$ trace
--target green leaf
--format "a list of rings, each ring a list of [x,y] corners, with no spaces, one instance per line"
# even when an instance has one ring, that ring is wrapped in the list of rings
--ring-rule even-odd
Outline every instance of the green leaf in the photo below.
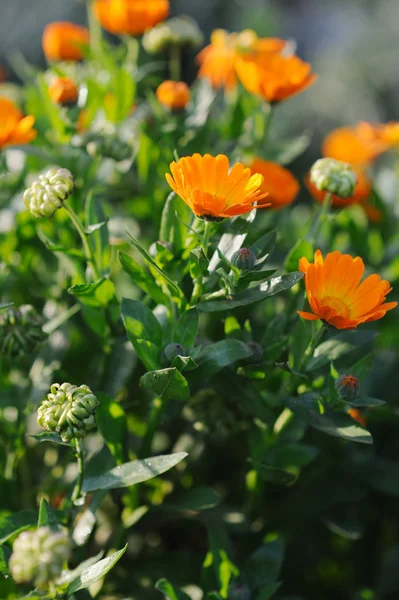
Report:
[[[133,244],[139,251],[145,259],[153,268],[165,281],[173,299],[174,299],[180,308],[186,305],[186,300],[184,295],[182,291],[179,287],[156,263],[143,247],[129,234],[128,234]]]
[[[376,398],[364,396],[359,396],[351,399],[341,398],[342,401],[351,406],[358,407],[371,407],[380,406],[386,404],[386,402],[382,400]]]
[[[137,353],[148,370],[156,370],[159,365],[159,357],[162,345],[163,330],[156,318],[148,307],[139,301],[123,298],[121,309],[122,318],[129,338],[133,345]]]
[[[75,580],[89,567],[97,563],[102,557],[104,553],[102,550],[97,555],[89,558],[81,563],[74,569],[72,571],[66,570],[63,571],[60,577],[57,581],[57,584],[61,587],[65,585],[69,584]]]
[[[83,491],[88,492],[103,489],[107,490],[112,489],[128,487],[156,477],[173,467],[184,459],[188,454],[184,452],[167,455],[162,455],[147,459],[128,462],[114,468],[98,476],[86,478],[83,484]]]
[[[241,275],[235,287],[235,290],[237,293],[247,289],[250,284],[256,282],[261,282],[265,281],[273,275],[276,271],[276,269],[269,270],[249,271]]]
[[[186,372],[192,371],[198,368],[198,364],[193,360],[191,356],[182,356],[178,355],[178,356],[174,358],[171,364],[172,367],[176,367],[181,373]]]
[[[225,367],[233,364],[238,361],[243,360],[252,356],[252,349],[245,343],[239,340],[233,338],[220,341],[205,348],[197,361],[199,368],[193,373],[193,377],[197,381],[209,380],[214,375]]]
[[[197,334],[198,326],[198,311],[194,308],[183,313],[176,325],[173,336],[173,341],[182,345],[186,350],[194,346]]]
[[[264,587],[259,593],[256,598],[256,600],[268,600],[274,596],[274,595],[278,590],[281,586],[282,582],[275,582],[277,583],[272,583]]]
[[[269,585],[276,583],[280,573],[284,556],[284,545],[281,537],[276,537],[274,540],[272,535],[272,539],[266,538],[263,545],[254,552],[249,558],[243,567],[242,574],[249,583],[251,588],[260,589],[264,588]]]
[[[176,589],[168,580],[163,578],[157,581],[154,587],[165,595],[165,600],[190,600],[189,596],[180,590]]]
[[[166,368],[166,369],[151,371],[142,376],[140,380],[140,386],[150,390],[160,397],[166,400],[173,400],[188,401],[190,398],[190,392],[187,380],[183,376],[176,367]]]
[[[355,350],[355,346],[350,343],[336,339],[331,339],[320,344],[315,350],[313,355],[308,364],[307,370],[315,370],[350,353]]]
[[[90,235],[89,243],[93,250],[95,259],[97,264],[101,270],[109,269],[110,249],[107,223],[107,219],[102,207],[102,204],[98,198],[97,199],[91,191],[87,196],[87,199],[85,207],[85,215],[87,227],[87,231]]]
[[[114,297],[115,291],[113,283],[107,278],[103,278],[91,284],[76,284],[68,289],[68,293],[77,297],[84,304],[91,307],[99,307],[108,305]]]
[[[366,461],[358,468],[362,479],[366,482],[374,489],[378,491],[399,498],[399,462],[382,458],[375,456]]]
[[[45,526],[49,527],[52,531],[59,531],[59,525],[56,516],[52,508],[48,503],[45,498],[41,498],[37,528]]]
[[[256,461],[252,461],[254,467],[264,481],[272,483],[278,485],[288,485],[292,483],[297,479],[297,475],[286,470],[279,468],[273,467],[259,461],[254,460]]]
[[[373,354],[371,353],[363,357],[348,369],[348,374],[355,376],[359,380],[360,384],[364,383],[368,376],[369,376],[372,365],[374,358]]]
[[[101,402],[96,412],[96,418],[99,430],[106,443],[116,460],[117,464],[121,464],[124,458],[123,449],[123,443],[126,430],[126,417],[125,412],[120,403],[102,393],[97,393],[97,398]]]
[[[237,294],[228,299],[217,301],[200,302],[197,306],[198,310],[205,312],[209,312],[228,311],[238,307],[245,306],[256,303],[292,287],[302,279],[303,273],[297,272],[279,276],[267,280],[260,286]]]
[[[28,436],[39,442],[52,442],[61,445],[67,446],[72,448],[74,447],[71,443],[67,442],[64,442],[59,434],[51,432],[42,432],[44,433],[36,434],[32,434]]]
[[[343,412],[335,412],[327,407],[321,415],[317,402],[318,394],[309,393],[288,400],[287,405],[298,416],[311,426],[329,435],[354,442],[370,444],[374,442],[370,433],[359,425],[347,414]]]
[[[36,511],[30,510],[25,510],[9,515],[0,517],[0,545],[5,542],[11,537],[26,529],[28,529],[36,526],[38,516]]]
[[[89,567],[85,570],[73,581],[68,586],[66,592],[68,598],[78,591],[87,588],[97,581],[102,578],[110,571],[123,555],[126,551],[128,546],[126,543],[125,547],[106,558]]]
[[[195,248],[190,252],[189,259],[189,269],[191,278],[194,280],[203,275],[208,271],[209,262],[201,246],[200,248]]]
[[[294,138],[282,140],[274,143],[271,148],[268,149],[268,159],[283,165],[289,164],[304,152],[310,144],[311,138],[309,134],[305,133]]]
[[[201,486],[187,491],[175,500],[171,500],[170,502],[166,502],[162,505],[162,509],[178,511],[199,511],[213,508],[220,503],[220,496],[216,490],[207,486]]]
[[[307,258],[311,262],[313,259],[313,246],[309,241],[305,240],[298,240],[288,254],[284,262],[284,267],[286,271],[290,272],[298,270],[298,266],[299,260],[303,257]]]
[[[11,549],[7,546],[0,546],[0,574],[7,576],[10,576],[11,574],[8,568],[8,562],[11,555]]]
[[[133,282],[137,285],[158,304],[168,304],[168,299],[160,287],[149,272],[148,274],[141,265],[140,265],[130,256],[119,250],[118,257],[120,262],[125,272],[131,276]]]
[[[272,254],[275,248],[276,243],[277,239],[277,230],[275,229],[268,232],[262,236],[251,246],[251,250],[255,255],[258,259],[265,254],[270,255]]]

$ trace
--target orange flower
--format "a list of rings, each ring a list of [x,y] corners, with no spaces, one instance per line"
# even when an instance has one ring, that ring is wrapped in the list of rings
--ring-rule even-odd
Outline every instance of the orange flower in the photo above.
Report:
[[[43,33],[42,41],[42,45],[45,56],[48,61],[55,61],[64,60],[77,61],[82,59],[84,55],[83,51],[83,47],[88,45],[89,41],[89,33],[87,28],[68,22],[53,22],[46,26]]]
[[[4,97],[0,97],[0,150],[8,145],[25,144],[35,139],[37,133],[33,128],[35,120],[32,115],[24,116],[23,114],[15,105],[12,101]]]
[[[334,194],[332,196],[332,207],[337,208],[343,207],[354,204],[362,204],[366,202],[370,195],[372,190],[372,183],[365,173],[362,169],[354,169],[357,177],[357,181],[354,194],[351,196],[344,198],[338,196]],[[326,195],[326,191],[319,191],[315,185],[311,182],[309,173],[305,177],[305,183],[310,193],[315,200],[320,203],[323,203]]]
[[[383,126],[382,136],[385,141],[391,146],[395,146],[399,145],[399,122],[395,121],[396,122],[389,122]]]
[[[72,104],[76,102],[78,97],[78,87],[75,82],[71,79],[66,77],[58,77],[49,85],[49,93],[52,101],[57,104]]]
[[[387,295],[392,289],[388,281],[375,274],[369,276],[360,284],[364,271],[364,263],[360,257],[353,258],[349,255],[336,251],[329,253],[324,261],[321,251],[317,250],[314,256],[314,263],[310,263],[304,256],[299,262],[299,270],[305,274],[305,283],[308,301],[312,312],[297,311],[299,315],[308,320],[316,320],[320,319],[338,329],[355,329],[359,324],[380,319],[390,310],[397,306],[397,302],[384,303]]]
[[[316,76],[311,70],[311,65],[302,61],[300,58],[294,55],[287,57],[277,53],[256,53],[254,54],[242,55],[236,59],[235,64],[236,71],[241,82],[248,92],[259,96],[270,103],[274,103],[282,101],[298,93],[303,91],[315,81]]]
[[[227,90],[235,89],[237,82],[237,78],[235,70],[235,60],[242,53],[249,51],[257,53],[281,52],[286,45],[286,41],[276,38],[258,38],[255,32],[249,30],[245,30],[240,33],[229,33],[222,29],[215,29],[211,35],[211,43],[207,46],[198,54],[197,59],[200,65],[200,69],[198,74],[200,78],[208,78],[213,88],[217,89],[223,87]]]
[[[300,187],[297,179],[293,176],[289,170],[276,163],[258,158],[254,158],[250,166],[251,172],[260,174],[264,177],[261,187],[262,192],[267,192],[267,200],[271,203],[270,208],[279,209],[292,203],[299,192]]]
[[[247,213],[256,208],[256,204],[267,195],[260,190],[264,178],[259,174],[251,175],[251,171],[241,163],[236,163],[230,170],[229,159],[224,155],[215,156],[195,154],[190,157],[183,157],[179,161],[170,163],[172,175],[166,174],[167,181],[176,194],[187,204],[197,217],[207,220],[219,221],[224,218]]]
[[[366,135],[364,128],[341,127],[332,131],[324,140],[322,148],[322,152],[323,156],[346,162],[353,165],[364,165],[373,161],[376,157],[387,149],[386,143],[382,141],[370,136],[370,132]]]
[[[140,35],[148,29],[153,27],[168,16],[169,12],[169,0],[95,0],[94,5],[95,13],[103,28],[114,34],[121,35]]]
[[[156,91],[156,96],[160,104],[173,110],[177,110],[185,108],[191,97],[190,91],[186,83],[180,81],[178,82],[167,80],[159,85]]]
[[[348,410],[348,414],[356,421],[363,426],[366,427],[366,419],[364,418],[359,410],[355,408],[351,408],[353,409]]]

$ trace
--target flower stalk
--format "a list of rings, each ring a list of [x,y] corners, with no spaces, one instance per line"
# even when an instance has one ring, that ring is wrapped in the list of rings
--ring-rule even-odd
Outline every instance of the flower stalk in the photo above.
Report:
[[[75,437],[76,453],[78,469],[78,474],[74,489],[72,495],[71,499],[74,504],[81,498],[82,494],[82,487],[84,478],[85,466],[85,453],[83,440]]]
[[[87,262],[91,266],[95,280],[101,279],[101,275],[96,263],[93,251],[89,242],[87,234],[85,232],[83,225],[78,216],[69,204],[63,204],[82,241]]]

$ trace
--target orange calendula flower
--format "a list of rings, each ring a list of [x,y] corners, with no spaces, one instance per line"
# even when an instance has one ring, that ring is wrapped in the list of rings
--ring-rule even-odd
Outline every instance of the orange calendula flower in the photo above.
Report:
[[[263,177],[263,182],[261,186],[261,190],[267,193],[267,201],[270,202],[270,208],[274,209],[278,209],[291,204],[294,200],[300,190],[300,186],[296,178],[292,175],[290,171],[277,163],[259,158],[255,158],[250,165],[251,173],[260,173]]]
[[[77,101],[78,95],[78,87],[75,82],[71,79],[66,77],[58,77],[49,85],[49,94],[53,102],[57,104],[73,104]]]
[[[162,21],[168,16],[170,7],[169,0],[95,0],[94,5],[95,13],[103,28],[114,34],[121,35],[140,35],[157,24]]]
[[[280,102],[294,95],[303,91],[312,84],[313,84],[317,76],[312,72],[310,64],[304,62],[298,57],[294,55],[286,57],[278,53],[257,53],[238,56],[235,62],[236,71],[241,82],[248,92],[259,96],[270,103]]]
[[[166,80],[159,85],[156,91],[157,100],[164,106],[173,110],[181,110],[187,105],[191,98],[190,90],[186,83],[181,81],[177,82],[169,80]]]
[[[355,408],[351,408],[353,409],[348,410],[348,414],[356,421],[361,425],[364,427],[366,427],[367,423],[366,424],[366,419],[364,418],[359,410]]]
[[[329,253],[324,261],[321,251],[317,250],[314,256],[314,263],[310,263],[304,256],[299,262],[299,270],[305,274],[305,283],[308,301],[312,312],[298,311],[299,315],[308,320],[320,320],[339,329],[354,329],[360,324],[380,319],[390,310],[397,306],[397,302],[385,302],[386,297],[392,289],[388,281],[375,274],[368,276],[364,281],[360,283],[365,268],[363,261],[360,257],[353,258],[349,255],[336,251]]]
[[[69,61],[77,61],[82,59],[84,55],[83,48],[89,44],[89,33],[87,28],[68,22],[53,22],[46,26],[43,33],[42,41],[42,45],[45,56],[48,61],[58,61],[62,60]]]
[[[35,139],[37,133],[33,127],[35,121],[34,117],[30,115],[24,116],[23,114],[12,101],[4,97],[0,97],[0,149],[1,149],[9,145],[26,144]]]
[[[357,181],[353,195],[345,198],[343,198],[335,194],[332,194],[332,208],[339,208],[354,204],[364,204],[370,196],[372,189],[372,183],[366,174],[362,169],[354,169],[357,179]],[[313,198],[319,203],[323,203],[327,192],[318,190],[316,186],[311,181],[308,173],[305,177],[305,184]]]
[[[167,181],[176,194],[189,206],[196,216],[205,220],[216,221],[226,218],[247,213],[257,207],[257,203],[267,195],[260,190],[264,178],[259,174],[251,175],[251,170],[240,163],[236,163],[230,170],[229,159],[224,155],[215,156],[195,154],[190,157],[183,157],[177,162],[171,162],[170,167],[172,175],[166,174]]]
[[[253,53],[262,53],[279,52],[283,50],[286,45],[285,41],[278,38],[258,38],[255,32],[251,30],[245,30],[240,33],[229,33],[222,29],[215,29],[211,35],[211,43],[202,50],[197,56],[197,60],[200,65],[199,78],[207,78],[215,89],[224,87],[228,90],[234,89],[237,84],[237,76],[235,70],[235,59],[243,53],[250,51]]]

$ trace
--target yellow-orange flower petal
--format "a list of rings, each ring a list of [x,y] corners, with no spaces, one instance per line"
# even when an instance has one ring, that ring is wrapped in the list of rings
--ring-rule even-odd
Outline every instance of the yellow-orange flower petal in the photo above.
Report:
[[[68,22],[53,22],[46,26],[43,33],[42,41],[42,45],[45,56],[48,61],[58,61],[62,60],[69,61],[77,61],[83,59],[83,47],[88,45],[89,41],[89,33],[87,28]]]
[[[168,16],[170,8],[169,4],[169,0],[95,0],[94,5],[95,14],[103,28],[114,34],[121,35],[140,35],[160,22]]]
[[[256,204],[267,195],[261,191],[263,177],[259,174],[251,175],[251,170],[241,163],[237,163],[230,169],[229,159],[224,155],[215,156],[195,154],[190,157],[183,157],[177,162],[172,162],[170,168],[172,175],[166,173],[166,178],[170,186],[181,199],[187,204],[197,217],[209,220],[220,220],[224,218],[247,213],[256,208]]]
[[[78,87],[76,83],[71,79],[66,77],[56,77],[52,82],[49,87],[49,94],[53,102],[57,104],[71,104],[76,102],[78,97]]]
[[[369,276],[361,282],[364,271],[364,263],[360,257],[353,258],[349,255],[336,251],[329,253],[324,260],[321,250],[316,250],[313,264],[303,257],[299,262],[299,270],[305,274],[304,278],[308,301],[312,312],[298,311],[299,315],[308,320],[316,320],[320,319],[338,329],[355,329],[359,324],[380,319],[390,310],[397,306],[397,302],[385,302],[386,297],[392,288],[387,280],[382,280],[380,276],[375,274]]]
[[[261,97],[265,100],[271,103],[280,102],[294,95],[303,91],[313,83],[317,76],[312,72],[310,64],[304,62],[298,57],[294,55],[286,57],[278,53],[253,53],[237,57],[235,64],[236,71],[241,82],[248,92]]]
[[[177,82],[170,80],[166,80],[159,85],[156,91],[156,96],[159,103],[168,108],[174,110],[180,110],[186,107],[191,98],[190,90],[186,83],[181,81]]]
[[[33,116],[29,115],[25,116],[23,114],[12,101],[4,97],[0,97],[0,149],[12,144],[25,144],[35,139],[37,133],[33,128],[35,120]]]
[[[364,418],[359,410],[355,408],[351,408],[353,409],[348,410],[348,414],[356,421],[364,427],[366,427],[366,419]]]
[[[340,197],[334,194],[332,196],[332,206],[335,208],[343,207],[354,204],[364,204],[370,196],[372,189],[372,182],[362,169],[354,169],[357,177],[357,181],[353,195],[345,198]],[[327,192],[318,190],[315,185],[311,181],[308,173],[305,177],[305,184],[313,198],[319,203],[323,203]]]
[[[281,52],[286,45],[286,41],[276,38],[258,38],[255,32],[249,30],[245,30],[240,33],[230,33],[221,29],[215,29],[211,35],[211,43],[202,50],[197,56],[197,60],[200,65],[200,69],[198,74],[200,78],[207,78],[210,82],[213,88],[217,89],[222,87],[228,90],[234,89],[237,84],[237,76],[235,70],[235,60],[242,53],[250,51],[254,53],[260,53]]]
[[[277,163],[256,157],[249,166],[252,173],[260,173],[263,177],[263,182],[261,186],[261,191],[267,193],[267,203],[270,203],[270,208],[278,209],[291,204],[299,192],[300,186],[296,178],[292,175],[290,171]]]

